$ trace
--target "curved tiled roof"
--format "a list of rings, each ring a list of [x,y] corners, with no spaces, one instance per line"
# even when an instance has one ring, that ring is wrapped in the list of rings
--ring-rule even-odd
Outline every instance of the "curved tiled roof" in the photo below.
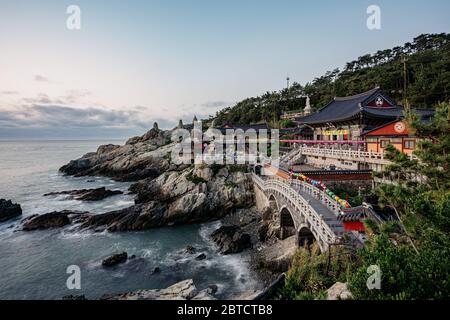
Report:
[[[361,112],[368,116],[380,118],[398,118],[403,117],[404,108],[400,106],[396,106],[392,100],[382,94],[381,89],[378,87],[368,91],[357,95],[346,97],[340,97],[336,98],[324,107],[319,110],[318,112],[308,116],[297,118],[296,121],[305,124],[316,124],[321,123],[343,121],[352,119],[359,115]],[[378,108],[365,105],[380,95],[380,94],[394,106],[392,107],[384,107]]]

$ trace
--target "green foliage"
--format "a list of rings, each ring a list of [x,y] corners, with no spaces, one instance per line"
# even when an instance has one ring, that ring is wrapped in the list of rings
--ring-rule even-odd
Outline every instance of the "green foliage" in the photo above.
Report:
[[[387,156],[392,162],[381,176],[394,182],[380,185],[376,190],[381,205],[391,205],[397,210],[400,220],[396,222],[388,222],[378,226],[372,220],[365,221],[369,238],[364,248],[359,250],[357,259],[352,260],[347,253],[331,260],[330,268],[325,268],[327,255],[302,249],[296,254],[290,270],[287,275],[286,284],[283,292],[285,299],[319,299],[325,290],[336,281],[347,282],[355,299],[406,300],[417,299],[448,299],[450,295],[450,185],[449,165],[450,145],[449,104],[442,104],[437,107],[436,117],[428,124],[423,124],[412,114],[408,115],[409,127],[419,137],[423,139],[415,153],[417,159],[412,160],[389,145]],[[380,266],[381,274],[381,290],[371,290],[367,289],[368,267],[374,265]]]
[[[360,206],[364,201],[365,197],[371,194],[371,191],[362,189],[363,190],[359,190],[356,188],[347,187],[345,188],[333,187],[333,192],[338,195],[342,198],[345,199],[349,198],[348,199],[349,204],[353,207]]]
[[[164,159],[168,161],[170,164],[172,157],[171,156],[171,152],[167,152],[165,156],[164,155]]]
[[[228,180],[226,181],[225,182],[225,186],[231,189],[233,189],[237,187],[238,186],[235,182]]]
[[[282,120],[280,123],[280,127],[283,128],[294,128],[298,125],[296,123],[291,120],[287,120],[289,119],[286,120]]]
[[[446,247],[432,247],[436,245],[429,241],[423,242],[418,255],[410,245],[396,243],[384,233],[376,236],[361,252],[362,266],[352,275],[350,283],[350,289],[355,298],[362,299],[448,299],[450,292],[450,268],[448,263],[448,259],[450,252],[448,248],[449,243],[447,242]],[[366,283],[368,278],[367,269],[369,265],[378,265],[382,272],[381,290],[368,290]]]
[[[221,169],[225,167],[224,165],[218,164],[213,164],[209,165],[209,167],[212,171],[214,176],[215,175],[216,175]]]
[[[409,115],[409,125],[416,135],[426,140],[420,143],[415,154],[419,159],[413,160],[389,146],[387,156],[392,162],[381,175],[395,183],[381,185],[377,189],[381,204],[394,206],[402,220],[398,223],[386,223],[361,252],[362,264],[350,281],[352,294],[361,299],[448,299],[450,295],[450,176],[449,172],[450,156],[450,144],[448,115],[449,104],[438,105],[437,114],[431,124],[420,123],[414,115]],[[382,290],[368,290],[366,286],[367,276],[366,270],[369,265],[379,265],[382,272]]]
[[[198,176],[193,174],[192,170],[186,177],[187,180],[190,181],[195,184],[206,183],[207,183],[207,181],[201,177]]]
[[[426,34],[416,37],[413,42],[391,49],[378,51],[374,54],[361,56],[357,60],[347,63],[343,70],[335,69],[303,86],[295,82],[290,88],[275,92],[267,92],[260,96],[246,99],[231,107],[226,108],[216,113],[216,123],[220,125],[226,122],[245,124],[252,124],[265,122],[274,127],[278,127],[280,117],[284,112],[300,110],[305,106],[305,94],[311,98],[311,105],[315,110],[324,106],[336,96],[346,96],[360,93],[372,89],[378,85],[395,100],[401,102],[404,96],[403,90],[404,82],[402,58],[407,57],[408,101],[415,107],[429,107],[448,100],[450,96],[450,34]]]
[[[230,174],[231,173],[237,172],[241,172],[245,173],[248,172],[248,167],[244,165],[228,165],[227,168]]]
[[[282,295],[284,299],[306,300],[321,299],[326,299],[326,290],[338,281],[342,282],[346,282],[347,276],[351,269],[350,256],[343,248],[335,248],[331,249],[330,256],[326,253],[320,253],[319,247],[315,244],[309,248],[299,248],[293,258],[291,267],[286,276],[285,286],[282,291]]]

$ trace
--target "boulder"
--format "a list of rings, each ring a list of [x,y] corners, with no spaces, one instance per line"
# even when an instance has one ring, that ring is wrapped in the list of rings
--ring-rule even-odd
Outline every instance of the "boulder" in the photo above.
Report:
[[[60,168],[61,172],[68,175],[81,176],[91,176],[98,175],[111,177],[117,180],[126,181],[135,181],[149,177],[154,178],[166,170],[170,167],[170,162],[166,157],[173,147],[173,145],[168,145],[171,135],[171,131],[161,131],[155,127],[140,137],[131,138],[124,146],[112,145],[104,145],[99,147],[96,152],[89,153],[78,159],[72,161]]]
[[[216,294],[218,290],[218,286],[214,284],[212,284],[208,286],[207,291],[208,293],[212,295]]]
[[[119,254],[115,254],[107,258],[102,261],[102,265],[105,267],[110,267],[115,266],[119,264],[124,263],[126,262],[128,258],[128,254],[125,252],[123,252]]]
[[[196,248],[191,245],[188,245],[185,250],[187,253],[191,254],[195,254],[196,252]]]
[[[353,298],[352,294],[350,292],[346,283],[337,282],[331,287],[327,290],[327,300],[349,300]]]
[[[239,227],[235,226],[222,226],[211,234],[211,237],[218,246],[219,250],[222,254],[229,254],[238,253],[252,246],[251,239],[250,235],[246,233],[242,233]]]
[[[84,296],[86,295],[68,295],[63,297],[62,296],[62,300],[77,301],[81,301],[86,300],[88,299]]]
[[[209,290],[201,290],[197,295],[192,298],[192,300],[217,300],[207,291]]]
[[[81,224],[80,229],[87,229],[102,230],[106,229],[111,232],[134,231],[141,231],[159,227],[171,224],[166,218],[164,214],[166,209],[157,202],[151,202],[144,204],[137,205],[124,209],[90,216]]]
[[[22,221],[23,224],[22,229],[24,231],[29,231],[49,229],[56,228],[60,228],[65,226],[71,223],[71,219],[75,217],[80,217],[85,218],[89,214],[88,212],[70,211],[66,211],[56,212],[57,211],[41,215],[34,215],[29,217]]]
[[[119,190],[108,190],[104,187],[99,187],[101,188],[91,189],[73,190],[69,191],[55,192],[44,194],[44,196],[67,195],[76,200],[87,201],[97,201],[102,200],[108,197],[120,194],[123,194],[123,192]]]
[[[243,292],[236,295],[229,299],[232,300],[248,300],[246,301],[253,300],[254,300],[263,292],[259,290],[249,290],[244,292]]]
[[[250,176],[239,172],[233,173],[228,179],[232,179],[237,187],[232,189],[225,188],[225,178],[213,178],[207,183],[208,187],[206,192],[200,185],[207,184],[193,181],[192,168],[187,168],[180,172],[165,172],[155,179],[145,179],[130,187],[130,191],[137,193],[134,206],[120,210],[92,216],[83,224],[81,228],[106,229],[113,232],[124,231],[140,231],[165,226],[206,222],[219,219],[238,209],[250,207],[253,203],[253,187]]]
[[[20,205],[19,204],[15,204],[10,200],[0,199],[0,222],[3,222],[17,217],[22,215],[22,210]]]
[[[203,253],[199,255],[194,259],[200,261],[202,260],[205,260],[206,258],[206,254]]]
[[[257,233],[258,233],[258,239],[263,242],[267,240],[268,236],[269,226],[269,224],[265,222],[259,226]]]
[[[190,300],[197,296],[199,292],[194,284],[192,279],[188,279],[175,284],[165,289],[161,289],[139,290],[127,293],[103,297],[103,299],[110,300]]]
[[[160,267],[155,267],[152,273],[155,274],[157,274],[161,272],[161,271]]]
[[[273,213],[271,208],[269,207],[265,207],[262,211],[262,219],[265,221],[269,221],[273,220]]]
[[[296,252],[298,247],[297,241],[295,236],[288,238],[284,240],[279,240],[273,244],[269,246],[264,247],[257,253],[256,262],[259,269],[264,269],[272,273],[277,274],[285,272],[289,269],[292,259]]]

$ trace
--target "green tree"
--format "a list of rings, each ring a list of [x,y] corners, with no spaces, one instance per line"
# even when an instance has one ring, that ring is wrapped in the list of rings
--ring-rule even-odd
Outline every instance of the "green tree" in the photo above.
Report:
[[[387,149],[387,156],[392,162],[380,176],[390,180],[394,183],[382,184],[376,189],[382,205],[394,206],[400,220],[394,224],[388,224],[375,234],[361,253],[362,265],[351,278],[351,289],[357,298],[366,299],[448,299],[450,295],[450,175],[449,171],[450,159],[450,147],[449,104],[440,104],[432,123],[424,124],[413,114],[407,114],[410,129],[422,140],[414,154],[418,158],[413,160],[390,145]],[[378,265],[382,272],[382,290],[368,290],[366,286],[367,268],[371,265]]]

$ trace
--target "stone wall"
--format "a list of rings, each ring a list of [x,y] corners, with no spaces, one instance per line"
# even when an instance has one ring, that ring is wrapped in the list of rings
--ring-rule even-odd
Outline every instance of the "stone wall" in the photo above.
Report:
[[[255,199],[255,203],[257,208],[261,213],[266,208],[270,206],[269,201],[263,191],[262,191],[255,185],[254,184]]]

